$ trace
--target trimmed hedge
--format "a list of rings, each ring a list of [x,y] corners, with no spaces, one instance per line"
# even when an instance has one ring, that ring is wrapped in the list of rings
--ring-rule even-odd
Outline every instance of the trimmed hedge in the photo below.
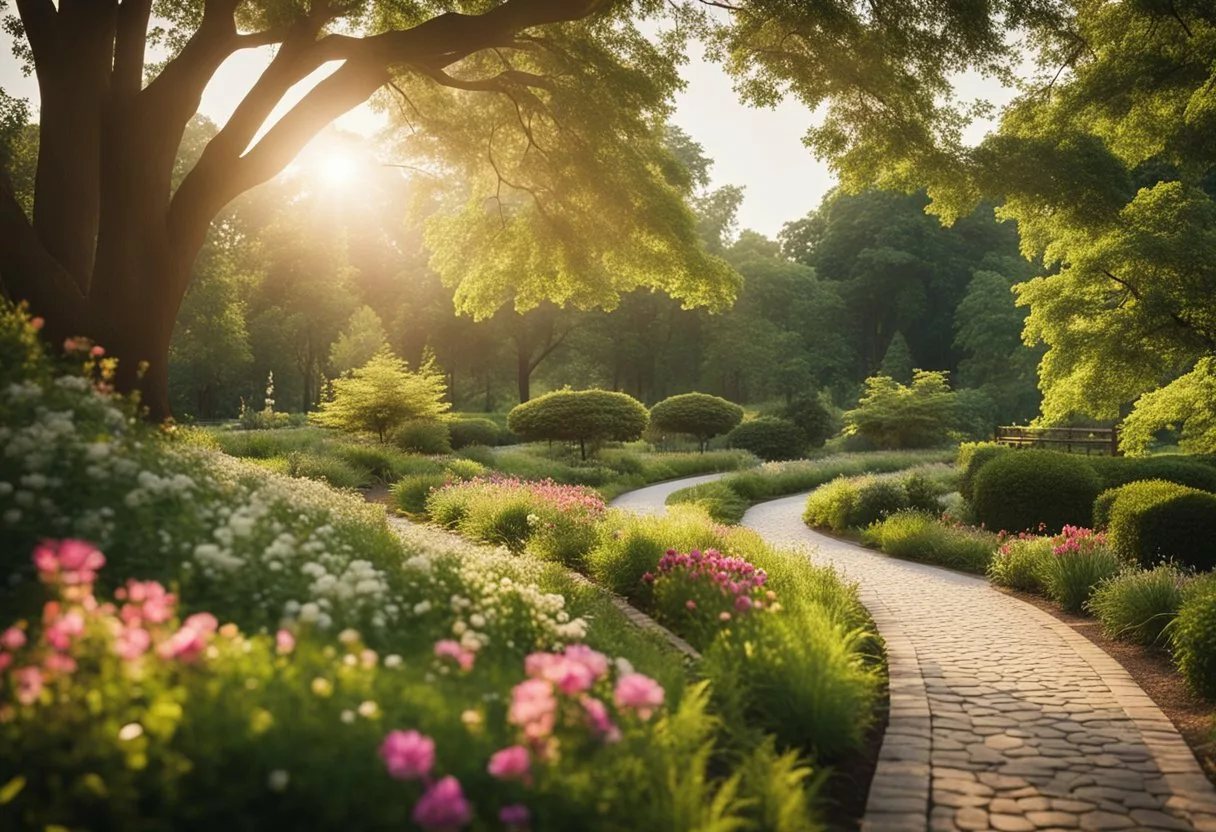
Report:
[[[1039,530],[1040,524],[1050,533],[1058,532],[1065,525],[1092,526],[1093,505],[1102,488],[1101,481],[1085,458],[1051,451],[1037,450],[1022,450],[1017,452],[1000,454],[979,469],[974,478],[972,504],[976,520],[991,529],[1008,531]]]
[[[554,391],[516,406],[508,415],[508,429],[526,441],[569,441],[578,443],[582,458],[586,458],[587,445],[610,441],[632,441],[640,438],[648,423],[648,412],[640,402],[624,393],[593,389],[580,391],[564,390]]]
[[[1105,487],[1112,488],[1136,481],[1151,480],[1162,480],[1210,492],[1216,493],[1216,468],[1186,457],[1164,456],[1144,458],[1106,457],[1093,457],[1088,459],[1091,465],[1102,479]]]
[[[960,494],[969,502],[973,499],[973,487],[976,474],[985,465],[997,457],[1013,451],[1010,447],[989,442],[983,443],[964,443],[960,445],[956,464],[961,472],[959,483]]]
[[[1123,558],[1137,561],[1147,568],[1162,560],[1171,559],[1204,572],[1216,566],[1216,495],[1170,482],[1151,480],[1123,485],[1111,506],[1108,530],[1111,547]]]
[[[743,410],[740,406],[720,397],[702,393],[693,392],[670,397],[654,405],[650,412],[650,423],[660,431],[689,435],[697,437],[702,453],[708,441],[715,436],[727,433],[740,424],[743,417]]]
[[[807,443],[806,435],[798,426],[786,420],[773,417],[762,417],[739,425],[728,434],[727,441],[730,447],[746,450],[767,461],[776,461],[800,458],[804,455]]]
[[[499,429],[496,423],[491,420],[483,418],[460,418],[452,420],[449,424],[452,448],[456,450],[475,445],[488,446],[493,447],[499,443]]]
[[[1105,530],[1109,525],[1111,509],[1121,490],[1121,487],[1115,487],[1101,492],[1095,500],[1093,507],[1093,529],[1098,530]]]

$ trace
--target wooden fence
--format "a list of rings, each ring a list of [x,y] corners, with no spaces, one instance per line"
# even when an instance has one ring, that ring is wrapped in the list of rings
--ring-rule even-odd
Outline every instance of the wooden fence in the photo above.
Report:
[[[1034,447],[1091,455],[1102,455],[1117,456],[1121,454],[1118,448],[1119,428],[1071,428],[1067,427],[1039,428],[1012,426],[1003,426],[996,429],[994,438],[997,443],[1019,448]]]

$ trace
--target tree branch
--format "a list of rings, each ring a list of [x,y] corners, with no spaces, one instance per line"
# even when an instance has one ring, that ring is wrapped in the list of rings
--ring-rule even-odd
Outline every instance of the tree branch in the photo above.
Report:
[[[117,96],[128,97],[134,96],[142,88],[148,26],[150,18],[152,0],[122,0],[117,13],[116,34],[112,90]]]
[[[48,51],[53,48],[57,18],[57,12],[52,0],[16,0],[17,9],[34,57],[36,66],[46,60]]]
[[[34,313],[58,318],[56,331],[72,333],[82,319],[85,299],[76,281],[43,247],[11,189],[0,183],[0,283],[6,295],[15,302],[28,301]]]

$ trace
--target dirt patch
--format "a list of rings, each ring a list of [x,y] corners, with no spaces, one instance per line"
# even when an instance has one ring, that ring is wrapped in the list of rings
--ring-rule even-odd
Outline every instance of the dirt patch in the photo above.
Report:
[[[1064,612],[1043,597],[1010,590],[993,585],[993,588],[1033,605],[1057,618],[1101,648],[1119,663],[1171,721],[1192,750],[1208,778],[1216,785],[1216,733],[1213,721],[1216,705],[1191,692],[1163,650],[1113,640],[1103,633],[1100,622],[1093,618]]]

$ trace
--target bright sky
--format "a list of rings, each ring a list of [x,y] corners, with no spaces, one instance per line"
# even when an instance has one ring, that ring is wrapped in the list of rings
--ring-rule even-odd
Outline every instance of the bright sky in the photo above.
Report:
[[[712,172],[714,185],[735,184],[745,186],[745,198],[739,213],[739,225],[774,237],[785,222],[800,218],[817,206],[834,181],[826,165],[814,158],[801,141],[813,115],[797,101],[788,101],[773,110],[749,108],[739,103],[731,87],[731,81],[717,65],[704,62],[697,53],[682,70],[689,86],[678,97],[674,121],[699,142],[715,163]],[[204,94],[200,111],[222,125],[269,60],[269,49],[241,52],[223,65]],[[23,78],[16,60],[5,51],[0,58],[0,86],[13,95],[37,101],[37,87],[33,78]],[[959,80],[958,95],[965,100],[983,96],[999,106],[1007,101],[1011,94],[996,85],[972,77]],[[365,106],[349,114],[337,123],[344,129],[370,134],[384,122]],[[983,124],[974,126],[969,137],[977,141],[988,128]],[[282,109],[288,108],[308,87],[299,85],[296,98],[285,101]]]

